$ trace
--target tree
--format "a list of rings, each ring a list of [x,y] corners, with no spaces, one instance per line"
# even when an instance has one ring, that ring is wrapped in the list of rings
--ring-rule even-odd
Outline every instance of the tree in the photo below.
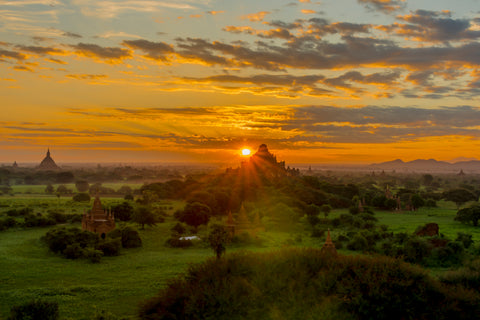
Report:
[[[115,218],[121,221],[127,221],[131,220],[134,213],[134,209],[130,203],[126,201],[125,201],[120,204],[113,207],[112,210],[114,213]]]
[[[413,207],[413,210],[416,210],[421,207],[424,206],[425,202],[425,201],[422,197],[417,194],[413,194],[411,198],[411,203]]]
[[[323,213],[325,218],[327,218],[328,214],[330,213],[332,209],[330,205],[326,204],[325,204],[320,207],[320,211]]]
[[[71,192],[71,190],[70,190],[64,185],[59,185],[57,188],[56,193],[62,195],[67,194]]]
[[[429,186],[432,184],[434,178],[433,177],[431,174],[425,174],[422,176],[424,185]]]
[[[156,225],[157,220],[155,216],[150,208],[146,206],[140,206],[136,208],[132,217],[132,220],[140,225],[141,225],[141,229],[144,230],[145,225],[152,226]]]
[[[217,259],[220,259],[222,254],[226,251],[226,245],[231,241],[230,233],[224,225],[214,224],[208,236],[208,241],[211,247],[216,255]]]
[[[76,202],[89,202],[91,199],[90,195],[87,193],[79,193],[75,195],[74,195],[72,199]]]
[[[464,208],[458,211],[454,220],[459,221],[463,223],[469,223],[471,222],[474,226],[478,226],[478,222],[480,219],[480,205],[477,204],[467,208]]]
[[[183,211],[180,211],[177,215],[178,220],[187,224],[193,226],[197,229],[199,225],[208,223],[211,213],[211,209],[207,205],[197,202],[187,203]]]
[[[318,216],[318,215],[320,211],[320,207],[319,207],[313,203],[305,207],[305,212],[309,217],[312,216]]]
[[[72,172],[67,171],[65,172],[59,172],[56,176],[56,181],[59,183],[70,183],[74,180],[74,176]]]
[[[75,183],[75,185],[78,191],[83,193],[88,191],[90,186],[88,182],[85,180],[77,180]]]
[[[477,200],[478,197],[474,194],[468,190],[460,188],[456,189],[454,189],[447,191],[443,193],[443,198],[446,200],[454,202],[457,206],[457,211],[460,207],[460,206],[469,201],[473,201]]]
[[[52,194],[54,191],[54,186],[53,188],[52,184],[48,184],[45,189],[45,193],[50,194]]]

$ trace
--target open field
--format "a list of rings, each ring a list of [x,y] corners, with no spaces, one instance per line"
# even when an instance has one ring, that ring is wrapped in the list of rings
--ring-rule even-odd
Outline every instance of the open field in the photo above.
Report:
[[[37,298],[59,302],[61,319],[91,319],[102,311],[130,319],[135,318],[138,304],[146,299],[155,295],[173,277],[185,271],[190,264],[202,261],[213,256],[212,250],[202,243],[197,243],[194,247],[183,249],[170,248],[164,245],[170,234],[170,229],[176,222],[171,216],[176,209],[181,207],[183,202],[165,201],[160,204],[169,208],[166,222],[139,231],[144,247],[135,249],[122,249],[120,257],[103,257],[99,264],[93,264],[86,260],[69,260],[51,253],[40,239],[51,228],[38,228],[26,229],[16,228],[0,232],[0,318],[7,318],[11,305],[17,305]],[[440,207],[431,209],[423,208],[415,212],[403,212],[375,211],[380,224],[387,224],[391,231],[413,233],[417,227],[434,221],[439,224],[441,233],[451,239],[456,237],[457,232],[471,233],[477,245],[480,240],[480,229],[454,221],[456,209],[451,203],[439,202]],[[322,247],[325,238],[312,238],[304,224],[299,223],[288,231],[281,231],[271,228],[259,234],[260,242],[248,245],[230,245],[226,253],[240,250],[263,251],[272,251],[286,246],[303,247]],[[62,198],[26,195],[0,197],[0,213],[10,208],[29,206],[35,208],[35,212],[43,213],[50,208],[60,208],[69,214],[80,213],[91,207],[91,203],[74,203],[68,198]],[[124,200],[117,198],[102,198],[102,202],[108,206]],[[329,218],[334,218],[348,211],[344,209],[331,211]],[[204,234],[205,230],[202,226],[199,232]],[[336,230],[332,230],[333,238],[336,234]]]
[[[100,264],[93,264],[85,260],[70,260],[51,254],[39,239],[50,229],[46,228],[7,231],[0,233],[0,280],[2,284],[0,291],[0,317],[6,317],[11,306],[37,298],[59,302],[61,319],[91,319],[96,311],[105,310],[120,316],[134,317],[138,303],[156,294],[168,279],[184,271],[190,263],[204,260],[208,256],[212,255],[211,250],[207,248],[171,249],[164,246],[165,241],[169,235],[170,224],[166,223],[140,232],[144,244],[142,248],[123,250],[121,255],[116,257],[103,257]]]

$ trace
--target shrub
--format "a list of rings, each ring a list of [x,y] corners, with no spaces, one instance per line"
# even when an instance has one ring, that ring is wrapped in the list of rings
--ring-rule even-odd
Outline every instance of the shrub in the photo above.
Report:
[[[89,202],[91,199],[90,195],[87,193],[78,193],[73,196],[72,200],[76,202]]]
[[[57,223],[66,223],[68,219],[68,216],[65,214],[59,211],[49,210],[47,216],[48,218],[53,220]]]
[[[404,249],[405,257],[405,261],[415,263],[422,263],[426,257],[430,254],[430,249],[427,241],[419,237],[412,236],[414,237],[409,238],[405,244]]]
[[[83,252],[85,258],[89,259],[92,263],[98,263],[100,262],[102,257],[104,254],[101,250],[97,250],[93,248],[85,248]]]
[[[74,243],[70,245],[67,245],[65,249],[63,250],[63,254],[66,258],[71,259],[77,259],[83,256],[83,250],[78,243]]]
[[[13,306],[11,309],[11,314],[8,320],[55,320],[59,318],[59,311],[57,302],[50,302],[38,300],[34,300],[18,306]]]
[[[120,250],[121,246],[121,240],[117,238],[118,239],[108,239],[108,238],[98,244],[96,249],[102,251],[105,256],[115,256],[119,255]]]
[[[120,204],[113,207],[112,210],[114,213],[115,218],[121,221],[130,221],[132,218],[134,210],[133,206],[129,203],[129,202],[125,201]]]
[[[230,255],[223,259],[210,259],[203,263],[190,267],[186,275],[175,279],[155,297],[144,303],[139,312],[140,319],[314,319],[409,319],[477,319],[480,306],[480,294],[476,291],[468,291],[458,286],[446,286],[430,276],[422,269],[391,258],[382,257],[344,256],[340,255],[335,259],[323,259],[318,249],[291,249],[268,254],[248,253]]]
[[[84,215],[80,214],[72,214],[68,216],[69,219],[67,220],[71,223],[78,223],[82,221],[82,216]]]
[[[137,230],[131,227],[126,227],[122,230],[121,239],[122,247],[125,248],[132,248],[141,247],[142,245],[142,241],[139,234]]]
[[[51,251],[65,255],[66,248],[73,245],[73,247],[69,248],[68,255],[71,257],[75,257],[77,254],[78,248],[83,249],[90,247],[94,247],[99,239],[97,234],[79,229],[80,228],[68,228],[63,227],[50,230],[46,234],[42,239],[43,239]]]
[[[186,232],[186,228],[184,224],[179,222],[177,223],[176,223],[174,227],[171,228],[171,232],[172,231],[180,235],[182,235]]]
[[[36,216],[32,214],[26,214],[24,218],[24,227],[41,227],[55,225],[56,221],[55,220],[51,218],[43,217],[42,215]]]
[[[169,246],[175,248],[182,248],[189,247],[193,245],[193,242],[190,240],[181,240],[180,237],[173,235],[172,236],[172,237],[167,240],[166,243]]]
[[[347,249],[355,251],[366,251],[368,248],[368,242],[366,238],[359,233],[357,233],[350,241],[347,245]]]
[[[0,230],[4,230],[15,226],[17,223],[17,221],[12,217],[8,217],[0,221]]]
[[[454,240],[460,242],[463,244],[464,248],[468,249],[473,243],[472,235],[471,234],[467,234],[462,232],[458,232],[457,234],[457,238]]]
[[[319,238],[324,236],[326,230],[324,228],[320,227],[318,225],[314,227],[311,234],[311,237],[314,237]]]

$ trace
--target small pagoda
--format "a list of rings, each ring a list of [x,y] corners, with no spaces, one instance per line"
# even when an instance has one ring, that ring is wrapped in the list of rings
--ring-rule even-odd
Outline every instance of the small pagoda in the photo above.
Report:
[[[323,246],[320,251],[322,255],[325,255],[331,257],[336,257],[337,255],[337,251],[333,242],[330,235],[330,229],[328,229],[327,234],[326,240]]]
[[[60,169],[52,158],[50,154],[49,148],[47,151],[46,157],[42,160],[40,164],[37,168],[39,170],[56,170]]]
[[[98,194],[97,194],[94,201],[92,209],[89,213],[84,213],[82,217],[82,230],[93,232],[99,234],[103,238],[105,238],[106,234],[111,231],[115,229],[115,224],[114,215],[110,210],[108,211],[103,209]]]

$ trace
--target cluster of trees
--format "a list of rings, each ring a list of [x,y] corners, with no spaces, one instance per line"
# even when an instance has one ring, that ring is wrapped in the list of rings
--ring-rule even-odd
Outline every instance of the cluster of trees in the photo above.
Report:
[[[17,208],[10,209],[5,212],[6,217],[1,219],[0,220],[0,231],[15,227],[22,227],[26,228],[51,226],[68,222],[72,223],[81,221],[81,215],[68,215],[57,209],[48,209],[46,215],[39,213],[34,213],[33,209],[29,207]]]
[[[186,275],[175,279],[155,297],[145,302],[139,311],[140,319],[202,319],[207,318],[226,319],[230,318],[253,319],[263,318],[268,315],[273,318],[280,317],[284,319],[306,319],[316,315],[325,315],[329,318],[336,319],[467,319],[477,318],[480,308],[480,295],[478,291],[468,290],[459,283],[449,284],[432,277],[422,269],[388,257],[340,256],[334,259],[326,259],[318,249],[292,249],[269,253],[247,253],[230,255],[223,259],[211,259],[191,267]]]
[[[6,167],[0,168],[0,184],[5,185],[22,184],[33,185],[62,184],[71,183],[77,180],[85,180],[94,183],[130,181],[130,182],[180,179],[185,175],[198,170],[196,169],[181,167],[171,168],[167,168],[160,166],[139,167],[125,166],[99,166],[95,167],[87,167],[71,168],[65,169],[59,172],[55,171],[40,171],[33,168],[22,167],[16,168],[12,168]]]
[[[78,228],[68,228],[62,227],[48,231],[43,238],[43,240],[52,252],[60,254],[69,259],[75,259],[84,258],[88,259],[92,262],[100,262],[102,256],[117,256],[120,252],[120,248],[130,248],[139,247],[143,244],[137,230],[130,227],[116,229],[109,233],[105,239],[101,239],[98,234],[87,231],[83,231]]]

